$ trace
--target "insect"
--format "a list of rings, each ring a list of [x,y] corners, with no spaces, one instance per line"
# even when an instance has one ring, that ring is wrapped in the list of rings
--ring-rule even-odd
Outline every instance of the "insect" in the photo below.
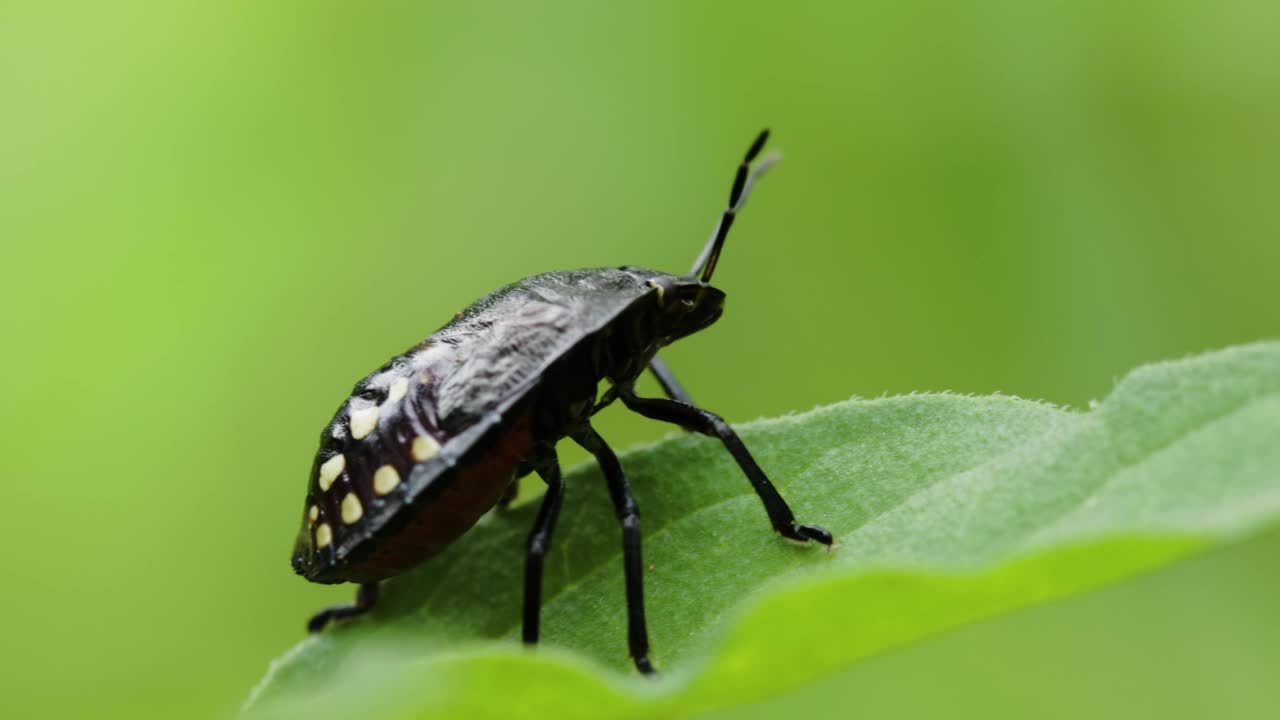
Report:
[[[708,327],[722,316],[724,293],[709,284],[730,228],[756,182],[777,158],[771,155],[755,162],[769,135],[766,129],[755,139],[736,170],[727,206],[688,275],[675,275],[632,266],[545,273],[520,280],[480,299],[431,336],[360,381],[323,432],[309,478],[307,499],[292,559],[293,570],[315,583],[359,583],[354,603],[323,609],[309,620],[308,630],[319,633],[330,621],[366,614],[377,603],[379,583],[434,556],[468,530],[486,511],[512,501],[516,479],[535,471],[547,486],[526,547],[522,639],[529,645],[538,641],[543,562],[550,545],[565,491],[555,445],[567,436],[592,454],[601,468],[621,529],[630,656],[641,673],[652,673],[644,608],[639,510],[618,457],[590,424],[593,415],[615,401],[644,416],[720,439],[758,494],[774,530],[789,540],[832,545],[832,534],[817,526],[797,524],[789,507],[731,427],[717,415],[697,407],[656,353],[665,345]],[[633,385],[646,368],[656,376],[666,398],[640,398]],[[605,394],[596,397],[600,381],[611,383]]]

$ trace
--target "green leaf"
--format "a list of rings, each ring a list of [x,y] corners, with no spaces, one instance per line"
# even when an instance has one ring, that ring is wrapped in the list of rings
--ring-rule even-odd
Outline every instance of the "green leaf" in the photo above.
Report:
[[[1206,546],[1232,539],[1277,520],[1280,502],[1280,343],[1263,343],[1138,369],[1089,413],[1014,398],[926,395],[850,401],[796,415],[742,425],[740,434],[804,521],[834,531],[841,545],[833,552],[785,543],[771,532],[761,505],[725,451],[713,440],[683,434],[623,456],[644,517],[647,609],[658,679],[636,677],[627,658],[619,532],[596,468],[580,467],[567,476],[568,493],[547,568],[541,647],[531,652],[518,644],[524,542],[537,502],[486,518],[448,553],[385,585],[384,602],[374,614],[305,640],[274,664],[250,701],[252,715],[267,717],[677,717],[776,695],[857,661],[962,623],[1080,591],[1155,567]]]

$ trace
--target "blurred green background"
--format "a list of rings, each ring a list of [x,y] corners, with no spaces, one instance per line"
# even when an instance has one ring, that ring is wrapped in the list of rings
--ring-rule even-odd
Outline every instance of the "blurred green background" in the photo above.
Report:
[[[738,157],[759,127],[771,126],[786,159],[753,195],[718,268],[730,311],[716,328],[666,353],[697,399],[736,422],[857,396],[929,390],[1009,393],[1085,407],[1133,365],[1277,334],[1280,252],[1280,7],[1254,0],[871,2],[851,3],[433,4],[419,3],[6,3],[0,6],[0,227],[4,344],[0,367],[6,585],[0,623],[0,713],[5,716],[188,717],[231,712],[274,656],[299,639],[307,612],[349,593],[295,579],[286,562],[318,433],[355,380],[435,329],[474,298],[525,273],[632,263],[684,271],[712,227]],[[976,626],[874,662],[752,714],[830,707],[959,715],[1264,716],[1277,700],[1266,671],[1280,665],[1276,534],[1121,587]],[[610,411],[600,426],[619,448],[663,435],[666,429]]]

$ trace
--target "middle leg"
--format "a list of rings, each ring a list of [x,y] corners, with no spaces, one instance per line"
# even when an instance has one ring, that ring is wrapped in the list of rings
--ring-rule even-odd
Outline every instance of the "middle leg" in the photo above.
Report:
[[[624,569],[628,622],[628,639],[629,651],[638,670],[644,674],[654,673],[654,669],[648,657],[649,649],[644,608],[640,523],[638,508],[632,496],[622,467],[616,455],[590,425],[585,425],[571,436],[576,442],[594,455],[606,479],[617,517],[622,527]]]
[[[547,489],[527,542],[522,639],[525,644],[532,645],[538,643],[544,557],[549,549],[552,535],[562,503],[564,488],[557,456],[553,447],[547,454],[535,461],[535,468],[539,475],[547,484]]]

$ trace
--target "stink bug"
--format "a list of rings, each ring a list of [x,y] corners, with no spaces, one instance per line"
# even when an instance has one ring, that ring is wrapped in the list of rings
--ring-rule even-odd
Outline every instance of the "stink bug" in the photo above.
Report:
[[[431,336],[359,382],[323,433],[309,478],[307,500],[292,560],[294,570],[314,583],[359,583],[354,603],[324,609],[311,618],[308,628],[318,633],[329,621],[367,613],[377,602],[378,583],[429,559],[468,530],[486,511],[510,501],[517,478],[535,471],[548,485],[527,543],[522,638],[529,645],[538,640],[543,563],[561,507],[563,488],[555,445],[567,436],[591,453],[600,465],[621,526],[630,654],[641,673],[652,673],[643,603],[640,522],[624,471],[613,451],[591,426],[592,415],[617,400],[639,414],[721,439],[757,493],[775,531],[790,540],[832,545],[832,534],[820,527],[797,524],[790,509],[730,426],[715,414],[697,407],[656,354],[659,348],[711,325],[722,315],[724,293],[709,284],[730,227],[754,185],[774,161],[773,155],[754,162],[769,135],[767,129],[755,139],[737,169],[726,208],[688,275],[675,275],[632,266],[548,273],[525,278],[480,299]],[[646,368],[653,372],[668,398],[637,397],[633,383]],[[612,386],[597,399],[597,384],[606,379]]]

